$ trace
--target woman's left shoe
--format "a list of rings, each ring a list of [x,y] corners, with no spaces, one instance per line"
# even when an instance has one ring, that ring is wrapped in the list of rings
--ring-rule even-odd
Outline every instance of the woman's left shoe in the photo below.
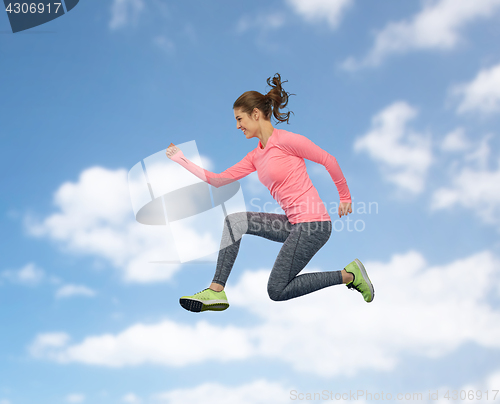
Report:
[[[221,311],[226,310],[229,306],[228,300],[226,295],[224,291],[216,292],[209,288],[204,290],[191,296],[184,296],[180,298],[180,305],[185,309],[189,311],[195,312],[210,311]]]
[[[354,275],[354,280],[345,285],[349,288],[356,290],[362,294],[365,301],[369,302],[373,301],[374,295],[374,290],[373,286],[363,265],[358,259],[356,259],[348,265],[343,269],[350,273]]]

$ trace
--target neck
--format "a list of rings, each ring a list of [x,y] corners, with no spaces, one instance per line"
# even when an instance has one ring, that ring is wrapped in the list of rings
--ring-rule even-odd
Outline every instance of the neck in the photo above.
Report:
[[[260,136],[258,136],[260,140],[263,147],[265,148],[269,139],[271,136],[274,130],[274,128],[270,121],[263,121],[261,124]]]

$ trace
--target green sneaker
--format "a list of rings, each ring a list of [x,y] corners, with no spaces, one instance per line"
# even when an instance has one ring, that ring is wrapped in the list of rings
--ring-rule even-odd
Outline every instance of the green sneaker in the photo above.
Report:
[[[362,263],[357,259],[347,265],[344,269],[350,273],[354,275],[354,280],[345,285],[350,289],[354,289],[361,293],[363,297],[366,302],[371,302],[374,297],[374,289],[372,284]]]
[[[192,296],[184,296],[180,298],[180,305],[185,309],[189,311],[195,312],[199,312],[208,310],[215,311],[222,311],[227,309],[229,305],[226,295],[224,291],[218,292],[214,291],[208,288]]]

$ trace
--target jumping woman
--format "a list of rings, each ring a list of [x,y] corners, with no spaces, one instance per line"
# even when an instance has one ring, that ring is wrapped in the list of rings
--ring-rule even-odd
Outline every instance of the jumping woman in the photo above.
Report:
[[[197,312],[209,310],[220,311],[227,309],[229,305],[224,288],[237,256],[243,233],[258,236],[283,244],[271,272],[267,286],[269,297],[276,302],[298,297],[332,285],[342,284],[361,293],[366,303],[374,299],[374,290],[363,264],[357,258],[341,270],[299,274],[315,254],[329,239],[332,229],[331,219],[308,175],[304,158],[323,165],[329,173],[337,188],[340,198],[338,211],[339,217],[352,213],[350,192],[342,172],[335,158],[302,135],[274,128],[271,122],[271,115],[279,122],[288,122],[290,114],[279,111],[288,105],[289,94],[283,90],[280,74],[266,80],[271,89],[265,96],[255,91],[244,92],[232,105],[238,129],[242,130],[247,139],[259,138],[258,145],[239,162],[218,175],[203,169],[187,159],[179,148],[172,144],[167,148],[166,155],[212,186],[219,187],[238,180],[257,170],[260,180],[269,190],[274,199],[280,204],[286,214],[275,214],[263,212],[239,212],[225,216],[225,224],[214,277],[208,288],[192,296],[180,297],[180,305],[187,310]]]

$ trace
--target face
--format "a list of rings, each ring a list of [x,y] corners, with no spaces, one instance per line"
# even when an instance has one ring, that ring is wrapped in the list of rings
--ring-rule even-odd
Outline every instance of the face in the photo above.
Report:
[[[237,129],[242,130],[245,135],[247,139],[255,137],[259,127],[257,120],[255,120],[253,116],[251,116],[244,112],[240,109],[235,109],[234,114],[237,124]]]

